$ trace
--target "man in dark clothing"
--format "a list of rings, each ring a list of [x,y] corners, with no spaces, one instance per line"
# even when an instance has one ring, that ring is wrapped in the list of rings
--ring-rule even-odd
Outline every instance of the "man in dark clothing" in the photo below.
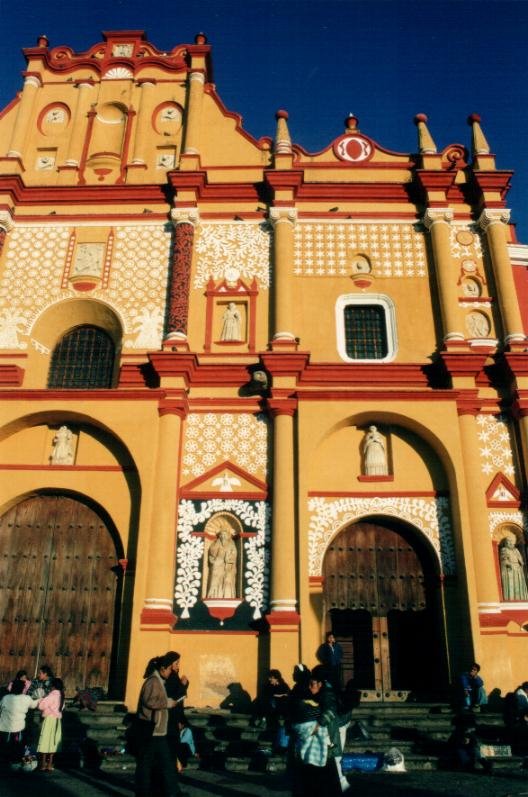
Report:
[[[317,657],[321,664],[325,667],[327,675],[327,679],[332,685],[336,692],[340,692],[341,688],[341,669],[343,654],[342,646],[336,640],[332,631],[326,634],[325,642],[319,648],[317,652]]]

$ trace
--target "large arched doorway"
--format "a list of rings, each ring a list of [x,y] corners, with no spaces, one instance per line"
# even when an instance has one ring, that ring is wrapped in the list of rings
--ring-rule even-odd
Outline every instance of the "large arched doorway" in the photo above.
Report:
[[[428,545],[407,526],[382,518],[350,525],[338,534],[327,550],[323,564],[325,619],[327,630],[332,630],[343,648],[343,681],[352,683],[367,698],[379,700],[404,699],[410,695],[421,699],[440,695],[446,686],[447,675],[442,604],[438,565]]]
[[[32,674],[43,664],[48,664],[64,680],[67,694],[72,695],[77,687],[100,686],[107,690],[112,669],[117,600],[121,586],[121,570],[117,561],[122,555],[117,549],[109,527],[95,510],[72,497],[61,495],[37,495],[24,500],[6,512],[0,519],[0,682],[4,683],[20,668],[25,668]]]

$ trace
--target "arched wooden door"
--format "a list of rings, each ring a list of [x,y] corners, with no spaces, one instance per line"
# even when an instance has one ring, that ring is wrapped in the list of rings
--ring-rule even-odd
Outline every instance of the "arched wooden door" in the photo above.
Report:
[[[332,630],[344,649],[343,672],[344,683],[350,681],[368,697],[380,700],[403,699],[410,693],[420,697],[434,696],[442,691],[446,678],[444,635],[438,574],[434,560],[427,548],[414,539],[409,529],[369,522],[353,524],[342,531],[329,546],[323,564],[325,610],[327,629]]]
[[[18,668],[26,668],[32,676],[41,664],[49,664],[56,674],[64,680],[67,694],[73,694],[76,687],[95,686],[108,687],[111,664],[118,575],[116,548],[109,530],[101,518],[93,509],[70,497],[55,495],[29,497],[0,517],[0,682],[4,683]]]

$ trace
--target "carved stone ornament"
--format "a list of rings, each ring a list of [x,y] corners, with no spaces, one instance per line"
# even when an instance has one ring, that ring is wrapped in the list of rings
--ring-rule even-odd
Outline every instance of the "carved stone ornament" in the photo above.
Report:
[[[73,433],[67,426],[63,425],[58,430],[53,439],[50,461],[51,465],[73,465],[75,453],[75,439]]]
[[[425,213],[423,219],[423,224],[429,231],[433,225],[438,222],[441,222],[450,224],[454,218],[454,213],[452,209],[448,208],[440,208],[436,209],[428,208]]]
[[[78,245],[74,264],[71,272],[71,276],[90,276],[100,278],[102,273],[105,250],[105,243],[83,243]]]
[[[497,209],[499,210],[484,209],[482,213],[477,222],[477,223],[483,230],[487,230],[492,224],[501,223],[506,224],[510,223],[511,211],[507,209]]]
[[[269,219],[273,226],[274,226],[280,223],[289,223],[294,225],[297,220],[298,212],[296,208],[290,207],[271,207],[269,213]]]
[[[117,44],[113,45],[112,50],[112,57],[131,57],[133,53],[134,46],[131,42],[130,44]]]
[[[7,233],[8,233],[12,230],[14,226],[13,221],[11,215],[8,211],[2,210],[0,212],[0,229]]]
[[[179,208],[173,208],[170,213],[171,219],[174,225],[174,226],[186,223],[191,224],[194,226],[198,226],[200,222],[200,214],[198,208],[192,207],[183,207]]]

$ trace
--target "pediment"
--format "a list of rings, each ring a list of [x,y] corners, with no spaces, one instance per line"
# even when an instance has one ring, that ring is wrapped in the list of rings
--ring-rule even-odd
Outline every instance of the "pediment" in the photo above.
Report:
[[[504,507],[513,507],[518,508],[520,504],[520,490],[503,474],[498,472],[486,490],[487,505],[491,508]]]
[[[253,500],[263,500],[267,498],[268,488],[266,484],[238,466],[228,461],[224,461],[205,473],[182,486],[181,491],[181,498],[215,498],[238,497]]]

